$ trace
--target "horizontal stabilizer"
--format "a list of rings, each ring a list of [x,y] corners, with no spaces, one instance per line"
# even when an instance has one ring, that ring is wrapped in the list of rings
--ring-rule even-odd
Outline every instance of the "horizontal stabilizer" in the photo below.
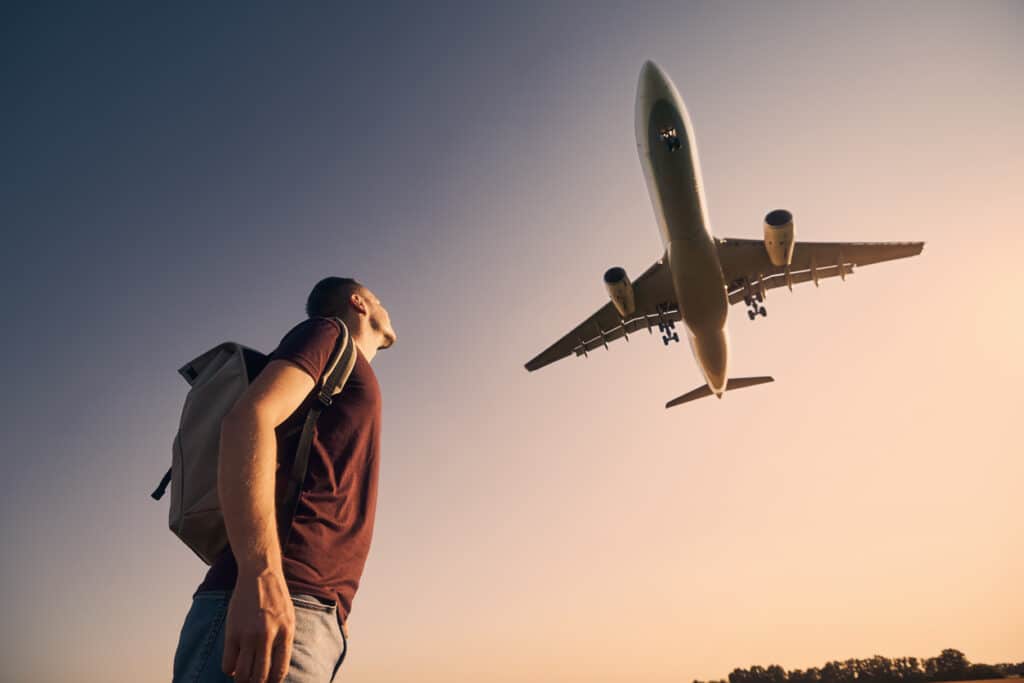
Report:
[[[685,403],[712,395],[713,393],[706,383],[701,386],[666,403],[666,408],[670,408]],[[727,391],[773,382],[775,378],[768,376],[760,377],[732,378],[727,381],[726,390]]]

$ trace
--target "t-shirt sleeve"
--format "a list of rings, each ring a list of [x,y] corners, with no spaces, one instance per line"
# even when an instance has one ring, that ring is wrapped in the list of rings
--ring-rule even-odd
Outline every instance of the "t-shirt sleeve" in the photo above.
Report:
[[[340,333],[340,328],[333,320],[322,318],[312,318],[299,324],[285,335],[280,344],[271,356],[271,360],[284,360],[293,363],[302,369],[313,378],[314,382],[318,382],[331,355]]]

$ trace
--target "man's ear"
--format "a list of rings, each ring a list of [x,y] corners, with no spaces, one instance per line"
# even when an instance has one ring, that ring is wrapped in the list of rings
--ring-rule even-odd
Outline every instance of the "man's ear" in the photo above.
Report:
[[[364,315],[368,313],[368,311],[365,300],[357,293],[353,293],[350,297],[350,303],[357,312]]]

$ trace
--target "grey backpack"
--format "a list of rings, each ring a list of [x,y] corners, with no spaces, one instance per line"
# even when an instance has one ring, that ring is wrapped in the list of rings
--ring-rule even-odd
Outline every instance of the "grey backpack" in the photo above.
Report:
[[[217,493],[217,476],[221,422],[250,384],[268,363],[268,356],[233,342],[225,342],[211,349],[178,370],[191,387],[184,402],[179,429],[172,446],[172,465],[152,495],[157,500],[162,498],[169,483],[171,487],[169,528],[206,563],[211,564],[226,548],[228,541]],[[321,412],[343,388],[353,369],[356,358],[355,344],[341,319],[332,318],[341,328],[337,343],[316,387],[317,400],[308,411],[284,496],[277,504],[280,529],[287,530],[293,517],[307,469],[314,428]]]

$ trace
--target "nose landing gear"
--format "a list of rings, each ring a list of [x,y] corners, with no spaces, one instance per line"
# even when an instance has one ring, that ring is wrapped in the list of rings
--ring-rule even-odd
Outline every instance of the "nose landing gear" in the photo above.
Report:
[[[666,146],[669,152],[678,151],[681,147],[681,140],[675,128],[673,127],[666,127],[659,130],[659,135],[662,141]]]

